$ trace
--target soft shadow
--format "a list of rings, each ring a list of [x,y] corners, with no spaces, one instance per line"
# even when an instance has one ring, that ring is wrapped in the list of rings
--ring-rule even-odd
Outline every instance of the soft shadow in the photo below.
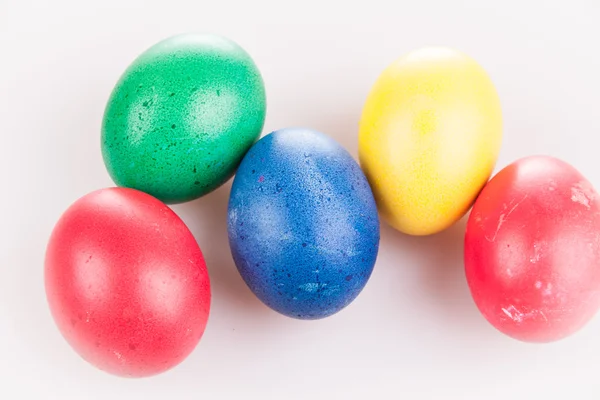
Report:
[[[234,263],[229,246],[227,227],[227,210],[232,180],[230,180],[221,187],[197,200],[174,206],[174,209],[186,223],[188,227],[194,235],[204,255],[210,277],[213,301],[212,309],[221,307],[237,311],[241,310],[245,313],[249,312],[258,317],[266,317],[274,313],[258,300],[242,279]],[[211,312],[211,316],[218,314]]]
[[[466,280],[464,268],[464,236],[468,215],[450,227],[437,234],[420,237],[410,236],[397,231],[383,221],[381,225],[381,247],[384,251],[393,253],[392,258],[400,260],[411,260],[407,263],[387,264],[386,268],[410,268],[408,275],[417,279],[417,291],[423,294],[430,315],[435,316],[448,331],[447,334],[464,339],[476,336],[494,334],[492,330],[477,309],[473,300]],[[404,272],[398,272],[405,276]]]

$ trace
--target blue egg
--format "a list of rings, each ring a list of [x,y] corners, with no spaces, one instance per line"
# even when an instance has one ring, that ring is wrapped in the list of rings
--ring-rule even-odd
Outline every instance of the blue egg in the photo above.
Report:
[[[290,128],[273,132],[256,142],[245,156],[236,173],[231,192],[228,211],[228,233],[232,254],[238,270],[251,291],[265,304],[279,313],[298,319],[319,319],[335,314],[351,303],[363,289],[371,275],[378,253],[380,234],[376,204],[368,182],[358,164],[347,151],[335,141],[322,133],[310,129]]]

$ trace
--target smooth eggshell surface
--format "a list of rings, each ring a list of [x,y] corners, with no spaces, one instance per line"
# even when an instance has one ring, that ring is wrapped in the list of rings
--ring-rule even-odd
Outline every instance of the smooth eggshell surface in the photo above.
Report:
[[[600,305],[600,200],[594,188],[575,168],[561,160],[545,156],[531,156],[514,162],[495,175],[482,191],[473,208],[468,221],[465,240],[465,263],[467,280],[475,302],[486,319],[500,331],[516,339],[531,342],[547,342],[562,339],[578,331],[594,316]]]
[[[362,290],[371,275],[378,251],[379,241],[379,223],[376,206],[370,187],[358,165],[348,152],[326,135],[307,129],[284,129],[272,133],[259,140],[246,155],[235,177],[229,202],[228,225],[230,244],[235,263],[245,282],[261,301],[273,309],[290,317],[302,319],[316,319],[330,316],[350,304]]]
[[[47,247],[45,266],[45,288],[52,315],[61,333],[76,352],[93,365],[112,374],[129,377],[142,377],[164,372],[183,361],[196,346],[204,332],[209,312],[211,295],[209,279],[202,253],[190,231],[174,212],[158,200],[140,191],[124,188],[110,188],[96,191],[82,197],[67,209],[56,224]]]
[[[501,146],[502,130],[500,102],[493,83],[480,65],[464,54],[448,48],[424,48],[410,53],[398,59],[383,71],[372,88],[364,106],[360,123],[359,142],[360,162],[371,185],[383,219],[400,231],[414,235],[426,235],[436,233],[452,225],[465,214],[492,173]]]
[[[126,70],[114,88],[106,107],[102,129],[102,147],[105,164],[116,185],[142,190],[167,203],[179,203],[197,198],[217,188],[232,176],[243,156],[260,135],[263,126],[266,110],[265,91],[260,73],[250,56],[238,45],[227,39],[214,35],[184,34],[167,39],[153,46],[138,57]]]

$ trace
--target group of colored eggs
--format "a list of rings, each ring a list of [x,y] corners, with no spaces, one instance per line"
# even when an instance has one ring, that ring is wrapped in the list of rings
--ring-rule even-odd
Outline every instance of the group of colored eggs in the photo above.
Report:
[[[230,247],[238,271],[252,292],[271,309],[295,319],[325,318],[347,307],[359,294],[370,278],[379,251],[380,217],[396,229],[408,235],[431,235],[450,227],[470,211],[465,238],[465,274],[476,305],[490,323],[505,334],[523,341],[546,342],[561,339],[579,330],[600,308],[600,205],[594,187],[569,164],[549,156],[528,157],[511,163],[490,180],[503,139],[500,100],[486,72],[470,57],[448,48],[425,48],[395,60],[378,78],[364,105],[358,136],[360,166],[340,144],[324,134],[307,128],[280,129],[260,138],[266,114],[266,94],[261,74],[249,55],[236,44],[220,36],[188,34],[168,38],[145,51],[129,66],[116,85],[105,109],[101,140],[104,162],[117,187],[98,190],[83,196],[64,212],[53,231],[46,252],[45,283],[50,310],[61,333],[82,357],[104,371],[123,376],[147,376],[163,372],[184,360],[198,344],[207,324],[211,299],[210,282],[203,255],[192,233],[167,204],[181,203],[206,195],[235,175],[230,195],[227,221]]]

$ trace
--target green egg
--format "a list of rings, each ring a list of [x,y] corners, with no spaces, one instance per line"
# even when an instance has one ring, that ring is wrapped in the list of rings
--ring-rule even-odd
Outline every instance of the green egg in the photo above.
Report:
[[[128,67],[115,86],[106,106],[102,127],[102,154],[108,172],[117,185],[141,190],[171,204],[184,202],[198,198],[216,189],[232,176],[247,151],[259,137],[263,127],[266,111],[266,98],[264,85],[260,72],[249,54],[234,42],[221,36],[205,34],[183,34],[166,39],[145,51]]]

